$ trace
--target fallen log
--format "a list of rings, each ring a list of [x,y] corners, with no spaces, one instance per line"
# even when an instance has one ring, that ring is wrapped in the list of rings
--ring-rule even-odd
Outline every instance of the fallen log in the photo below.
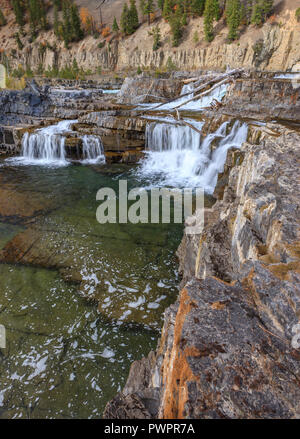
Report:
[[[155,110],[166,104],[168,104],[191,94],[192,93],[196,93],[217,82],[222,80],[223,79],[228,79],[237,74],[239,74],[244,70],[242,69],[235,69],[231,71],[220,75],[211,79],[193,90],[176,97],[168,100],[165,102],[159,104],[151,109],[151,111]],[[148,110],[149,109],[141,110],[141,114],[145,114]],[[180,105],[175,107],[173,108],[178,108],[184,104],[180,104]],[[192,100],[197,98],[195,96]],[[212,88],[208,89],[212,91]]]
[[[225,79],[215,84],[214,86],[207,90],[194,96],[191,98],[186,100],[178,105],[174,107],[175,110],[185,105],[190,102],[201,98],[204,96],[205,96],[218,87],[228,82],[232,81],[232,78],[225,78]]]
[[[196,92],[197,92],[207,87],[215,82],[215,81],[220,78],[215,78],[217,79],[213,79],[207,82],[200,87],[191,91],[185,93],[181,95],[174,98],[170,99],[165,102],[159,104],[151,109],[151,111],[155,110],[166,104],[168,104],[176,101],[177,100]],[[146,110],[148,109],[144,110],[140,113],[143,114],[145,113],[149,110]]]
[[[240,74],[244,72],[244,69],[240,68],[237,68],[224,73],[214,77],[216,80],[220,80],[226,77],[229,77],[234,76],[238,74]],[[196,87],[199,85],[200,85],[203,80],[201,77],[199,80],[195,82],[194,86]],[[206,75],[209,77],[214,76],[210,74],[211,75]]]
[[[195,77],[194,78],[190,78],[182,80],[182,83],[185,84],[189,84],[189,83],[197,81],[199,78]]]
[[[202,90],[211,85],[223,79],[230,79],[231,77],[241,73],[245,70],[242,69],[236,69],[229,71],[211,79],[193,90],[171,99],[167,100],[166,102],[162,102],[154,107],[151,108],[151,111],[155,110],[158,108],[162,107],[163,105],[170,104],[170,103],[189,95],[192,93],[197,93]],[[141,115],[147,113],[148,109],[146,109],[141,111]],[[175,108],[175,109],[180,107],[185,104],[181,104],[173,108]],[[208,92],[214,88],[212,86],[208,91]],[[198,98],[194,97],[190,99],[193,100]],[[221,85],[221,82],[219,82],[219,85]],[[196,82],[195,85],[197,84]]]
[[[197,132],[197,133],[201,134],[201,131],[198,129],[193,125],[183,119],[179,118],[181,119],[176,119],[174,115],[170,113],[169,112],[168,116],[174,119],[179,121],[181,125],[182,124],[183,124],[189,127]]]

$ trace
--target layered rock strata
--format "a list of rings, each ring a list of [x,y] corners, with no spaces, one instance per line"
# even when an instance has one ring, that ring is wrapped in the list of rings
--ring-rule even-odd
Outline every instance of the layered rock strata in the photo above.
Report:
[[[175,418],[300,418],[300,359],[298,326],[300,318],[300,249],[299,245],[300,193],[298,169],[300,136],[297,132],[279,125],[268,124],[265,128],[251,128],[248,141],[235,157],[233,152],[228,154],[228,165],[231,169],[227,176],[220,175],[219,184],[222,180],[223,190],[218,189],[215,194],[219,199],[212,208],[205,211],[205,227],[200,235],[185,235],[178,250],[183,284],[177,303],[166,310],[165,321],[157,351],[147,358],[133,364],[125,388],[105,409],[104,417],[139,417],[146,411],[148,417]]]

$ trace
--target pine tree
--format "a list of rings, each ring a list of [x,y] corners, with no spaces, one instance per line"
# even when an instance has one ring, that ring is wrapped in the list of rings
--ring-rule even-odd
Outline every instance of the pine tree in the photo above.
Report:
[[[241,5],[240,0],[228,0],[226,7],[226,18],[227,24],[229,28],[228,38],[231,42],[237,38],[237,30],[240,24],[241,18]]]
[[[164,0],[157,0],[158,7],[162,10],[160,11],[163,11],[164,5]]]
[[[218,0],[214,0],[214,18],[217,22],[220,19],[221,13],[219,2]]]
[[[251,23],[258,25],[262,24],[268,17],[270,14],[273,8],[273,0],[256,0],[252,6]]]
[[[198,44],[199,40],[199,36],[197,31],[194,32],[193,40],[195,44]]]
[[[127,33],[130,34],[134,33],[136,29],[137,29],[139,25],[137,7],[136,9],[136,4],[135,0],[130,0],[130,7],[128,13],[128,18]]]
[[[127,30],[128,14],[129,11],[127,3],[125,3],[123,7],[122,16],[121,14],[120,24],[122,33],[127,34]]]
[[[165,0],[162,14],[163,18],[167,21],[169,20],[172,14],[172,7],[171,0]]]
[[[59,36],[59,27],[60,25],[58,15],[58,7],[56,3],[54,5],[54,13],[53,24],[54,32],[57,37]]]
[[[152,28],[152,30],[148,32],[149,34],[149,35],[153,36],[153,50],[155,51],[159,48],[161,44],[161,40],[160,29],[158,25],[156,25],[156,26]]]
[[[262,10],[264,22],[266,20],[273,8],[273,0],[262,0]]]
[[[170,23],[172,35],[172,45],[176,47],[179,45],[180,40],[182,36],[182,23],[180,14],[173,14],[173,15],[170,20]]]
[[[251,22],[252,24],[256,24],[258,27],[263,21],[263,11],[261,2],[258,0],[254,3],[252,10]]]
[[[19,33],[18,32],[14,34],[14,37],[18,46],[18,49],[21,50],[22,50],[24,46],[22,42],[21,41]]]
[[[73,59],[72,68],[73,72],[77,75],[79,73],[79,69],[78,64],[76,58]],[[74,6],[76,6],[75,4]]]
[[[204,28],[205,38],[208,42],[212,41],[214,37],[213,30],[213,23],[216,13],[216,7],[215,0],[206,0],[205,4],[204,15]]]
[[[24,26],[25,22],[25,8],[24,4],[22,0],[12,0],[12,4],[16,20],[17,23],[20,27],[21,28]]]
[[[243,3],[239,3],[241,4],[240,15],[240,23],[246,25],[248,24],[247,17],[246,9],[244,4]]]
[[[175,13],[179,14],[177,15],[182,15],[184,12],[184,5],[183,0],[177,0],[177,2],[175,6]]]
[[[155,12],[154,11],[154,7],[153,0],[145,0],[144,14],[147,15],[148,25],[150,25],[150,21],[151,13]]]
[[[65,43],[65,46],[68,47],[68,45],[72,39],[72,29],[71,25],[70,8],[70,4],[69,0],[64,0],[62,8],[63,14],[62,34],[62,37]]]
[[[36,35],[36,34],[39,29],[43,29],[46,30],[47,28],[46,9],[45,7],[44,0],[28,0],[29,21],[32,35]]]
[[[39,23],[39,7],[38,0],[29,0],[28,2],[29,14],[29,18],[31,33],[32,35],[36,35],[37,30]]]
[[[81,27],[81,23],[79,15],[78,8],[76,4],[72,4],[71,6],[70,15],[70,30],[71,34],[70,37],[72,41],[79,41],[83,38],[84,34],[84,33]]]
[[[112,31],[116,33],[120,32],[119,31],[119,27],[115,16],[114,19],[112,27]]]
[[[205,0],[192,0],[191,7],[191,11],[193,14],[194,15],[198,16],[202,16],[204,11],[205,4]]]
[[[0,26],[2,26],[6,25],[7,22],[1,9],[0,10]]]

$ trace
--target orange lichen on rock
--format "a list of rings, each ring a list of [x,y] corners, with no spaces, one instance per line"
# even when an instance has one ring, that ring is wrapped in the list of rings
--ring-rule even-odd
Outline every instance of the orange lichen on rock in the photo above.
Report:
[[[183,289],[181,293],[180,303],[175,323],[174,334],[174,339],[172,349],[170,356],[170,361],[164,362],[162,367],[163,377],[163,382],[165,387],[164,394],[164,402],[162,406],[162,412],[159,417],[166,419],[185,419],[185,405],[188,393],[187,386],[188,382],[198,380],[191,370],[187,360],[188,356],[197,356],[201,353],[194,347],[187,347],[183,350],[181,349],[182,339],[182,330],[186,317],[195,304],[190,298],[186,289]]]

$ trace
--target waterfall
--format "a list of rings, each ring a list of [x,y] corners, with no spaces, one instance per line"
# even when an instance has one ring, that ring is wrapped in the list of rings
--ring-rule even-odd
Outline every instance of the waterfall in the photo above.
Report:
[[[100,138],[97,137],[92,135],[86,135],[82,137],[83,144],[83,148],[82,152],[83,156],[83,161],[88,163],[105,162],[105,159],[103,145]]]
[[[22,140],[22,147],[21,156],[18,161],[25,164],[53,165],[58,166],[65,166],[70,162],[66,160],[65,139],[65,134],[71,132],[71,126],[78,121],[76,120],[67,120],[48,127],[36,130],[34,133],[25,133]],[[83,135],[82,140],[83,144],[82,149],[83,163],[88,163],[105,162],[104,152],[102,142],[98,137],[91,135]]]
[[[147,142],[146,158],[140,163],[140,167],[138,173],[140,177],[148,179],[154,184],[161,186],[188,187],[203,187],[207,193],[212,193],[217,181],[218,173],[223,171],[224,165],[226,160],[227,150],[233,147],[239,148],[247,137],[247,124],[236,121],[230,129],[228,129],[228,122],[224,122],[214,133],[211,133],[202,139],[200,133],[187,126],[175,124],[161,123],[149,123],[146,130]],[[201,129],[202,123],[197,121],[197,129]],[[212,145],[216,148],[212,152]]]
[[[65,163],[65,138],[63,137],[51,134],[38,133],[30,134],[26,132],[23,137],[22,142],[22,157],[28,161],[38,161],[47,163],[54,162]]]
[[[36,132],[31,134],[25,133],[22,140],[22,149],[21,154],[26,163],[46,164],[65,165],[67,162],[65,158],[65,137],[61,134],[72,131],[70,128],[72,124],[77,122],[77,120],[69,120],[65,121],[62,121],[55,125],[36,130]]]
[[[189,145],[189,149],[198,150],[200,141],[200,134],[188,126],[169,123],[151,123],[146,125],[146,148],[153,151],[174,150],[179,150],[186,149],[186,145]],[[196,123],[192,121],[196,128],[200,129],[204,123],[200,122]]]

